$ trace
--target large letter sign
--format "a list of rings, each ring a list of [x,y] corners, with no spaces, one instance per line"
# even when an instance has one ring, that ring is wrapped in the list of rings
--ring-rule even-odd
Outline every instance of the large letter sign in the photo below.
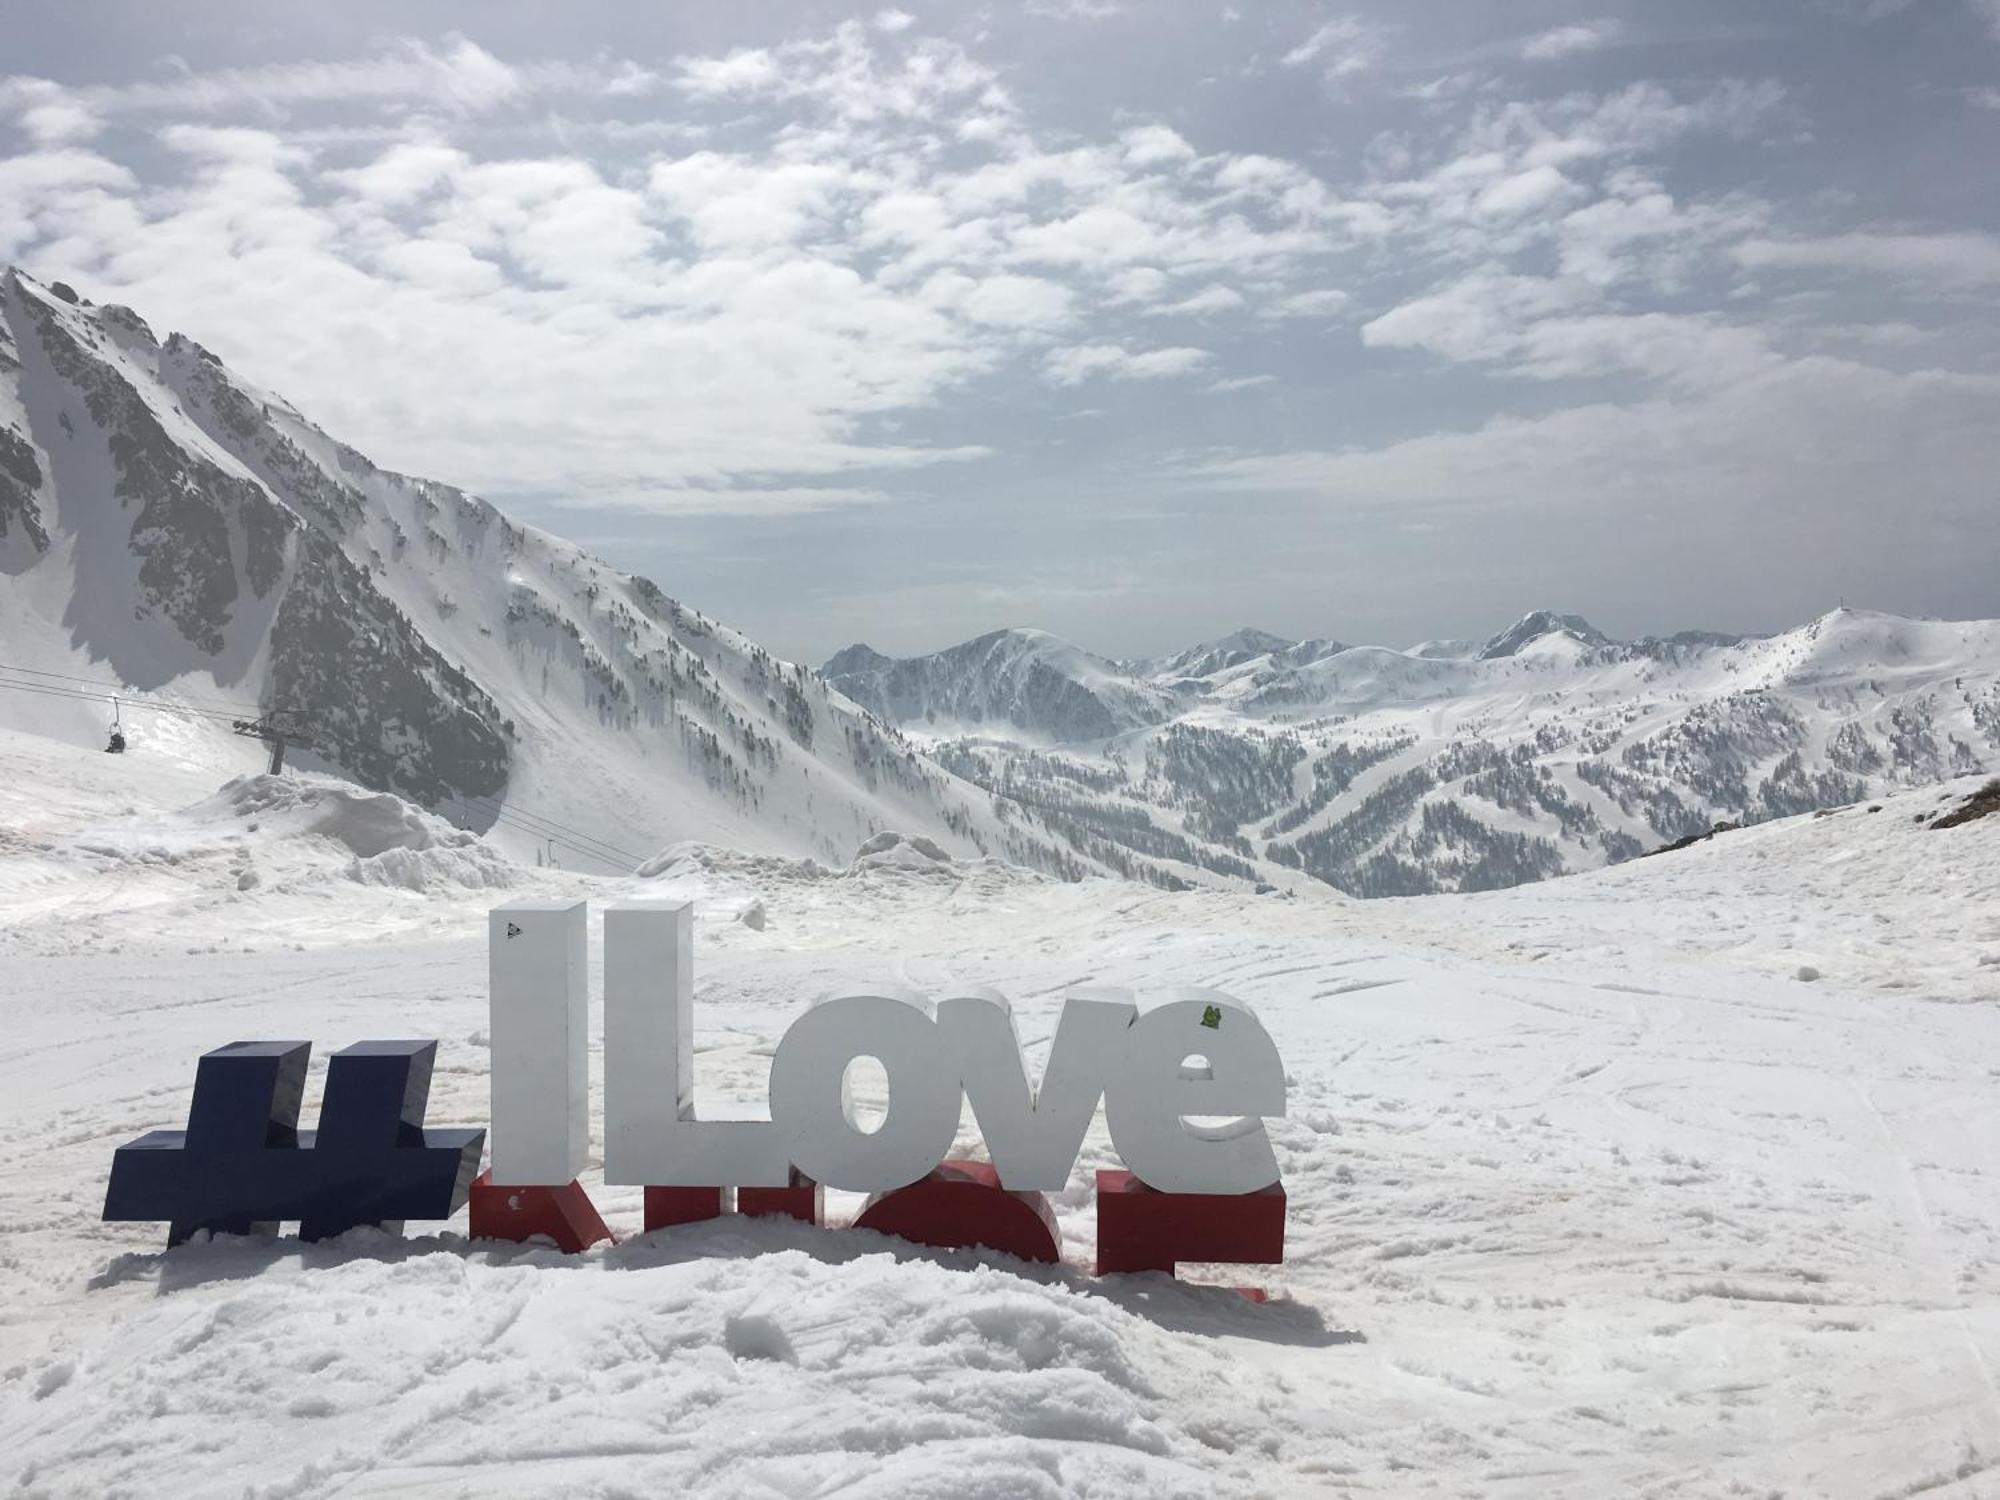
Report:
[[[1065,1003],[1039,1089],[1031,1087],[1009,1003],[996,992],[985,991],[947,999],[938,1007],[938,1024],[950,1044],[953,1062],[982,1133],[999,1180],[1010,1188],[1057,1191],[1065,1186],[1108,1079],[1118,1067],[1125,1036],[1136,1016],[1136,1008],[1122,993],[1098,991],[1071,994]]]
[[[894,998],[856,995],[821,1001],[792,1024],[779,1044],[772,1067],[770,1089],[773,1114],[792,1164],[804,1175],[832,1187],[864,1191],[887,1191],[921,1179],[944,1159],[957,1132],[962,1096],[945,1044],[927,1007]],[[888,1078],[888,1102],[885,1116],[873,1132],[863,1131],[849,1092],[849,1068],[864,1055],[879,1060]]]
[[[1123,991],[1081,990],[1066,998],[1039,1081],[1032,1080],[1007,1000],[988,989],[953,994],[936,1005],[883,995],[846,995],[812,1004],[782,1035],[770,1068],[768,1118],[699,1113],[695,1105],[692,907],[656,902],[613,906],[604,915],[604,1177],[610,1184],[643,1187],[649,1231],[739,1211],[819,1221],[825,1187],[872,1194],[856,1225],[942,1246],[984,1244],[1032,1259],[1057,1260],[1061,1244],[1046,1194],[1066,1187],[1099,1102],[1124,1171],[1098,1171],[1098,1270],[1174,1270],[1177,1260],[1272,1263],[1282,1258],[1285,1198],[1264,1120],[1284,1114],[1286,1079],[1274,1041],[1249,1008],[1218,991],[1182,990],[1143,1010]],[[589,1157],[585,906],[523,903],[497,908],[489,919],[493,1167],[469,1189],[474,1237],[551,1240],[576,1251],[610,1235],[578,1181]],[[205,1060],[185,1147],[172,1137],[173,1165],[147,1166],[170,1143],[151,1136],[120,1150],[105,1217],[171,1219],[176,1240],[195,1226],[240,1230],[294,1217],[314,1232],[454,1210],[466,1192],[439,1152],[463,1138],[421,1131],[421,1091],[395,1139],[342,1127],[343,1155],[359,1152],[410,1187],[333,1198],[264,1184],[273,1157],[287,1174],[305,1044],[241,1044],[246,1068],[226,1127],[205,1128],[211,1064]],[[872,1126],[857,1113],[849,1083],[855,1063],[873,1058],[887,1077],[887,1109]],[[986,1142],[991,1162],[948,1159],[966,1102]],[[331,1145],[335,1096],[330,1075],[321,1146]]]
[[[1203,1194],[1252,1193],[1277,1181],[1279,1173],[1261,1117],[1282,1115],[1285,1102],[1284,1070],[1270,1037],[1247,1008],[1217,990],[1188,992],[1139,1016],[1126,1034],[1120,1072],[1106,1090],[1106,1121],[1113,1143],[1131,1171],[1148,1186],[1162,1191]],[[1188,1116],[1234,1117],[1207,1127],[1188,1124]]]
[[[692,906],[685,904],[616,906],[605,912],[604,1010],[605,1044],[605,1180],[613,1185],[782,1187],[788,1184],[790,1163],[777,1129],[767,1120],[698,1120],[694,1109]]]
[[[196,1232],[273,1233],[279,1221],[299,1220],[302,1239],[322,1239],[366,1223],[397,1233],[405,1219],[447,1219],[465,1203],[485,1138],[482,1130],[429,1130],[424,1123],[436,1043],[429,1041],[365,1041],[337,1052],[329,1062],[318,1132],[297,1129],[310,1049],[308,1042],[238,1042],[209,1052],[200,1059],[185,1131],[153,1131],[116,1150],[103,1217],[110,1221],[169,1221],[169,1245],[182,1243]]]

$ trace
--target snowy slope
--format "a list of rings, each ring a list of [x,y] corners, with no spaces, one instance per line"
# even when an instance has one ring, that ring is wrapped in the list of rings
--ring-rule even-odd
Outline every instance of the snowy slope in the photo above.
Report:
[[[2000,621],[1944,622],[1841,609],[1790,632],[1759,640],[1691,630],[1671,637],[1615,642],[1577,616],[1537,610],[1484,643],[1428,642],[1408,650],[1280,640],[1251,630],[1159,661],[1121,664],[1126,684],[1171,692],[1175,708],[1144,723],[1101,718],[1067,740],[1021,714],[990,713],[976,731],[907,713],[897,717],[942,766],[1041,816],[1048,826],[1114,869],[1124,856],[1190,881],[1289,886],[1313,880],[1361,897],[1491,889],[1620,862],[1721,822],[1752,823],[2000,767]],[[936,673],[955,661],[955,694],[980,698],[979,659],[959,649],[933,657],[871,665],[876,679]]]
[[[624,869],[672,839],[706,839],[770,852],[841,860],[884,828],[925,834],[958,854],[994,853],[1074,874],[1091,866],[982,791],[956,781],[820,681],[658,590],[453,488],[381,470],[179,334],[160,342],[135,312],[83,304],[12,271],[0,285],[0,721],[80,744],[103,743],[110,693],[125,686],[134,753],[245,771],[262,762],[257,744],[230,735],[230,718],[279,715],[310,747],[299,759],[409,797],[528,854],[555,832],[563,862]],[[213,716],[172,715],[163,703]]]
[[[392,887],[346,878],[365,834],[449,838],[421,815],[321,781],[216,787],[172,766],[62,757],[45,740],[0,735],[1,828],[38,807],[34,828],[0,846],[0,1326],[0,1490],[25,1495],[388,1495],[1319,1496],[1986,1496],[2000,1472],[2000,1161],[1991,1124],[2000,1023],[2000,816],[1942,831],[1916,821],[1974,783],[1890,796],[1880,812],[1792,818],[1617,869],[1505,892],[1382,903],[1064,882],[889,844],[848,869],[684,846],[636,881],[517,867],[509,894],[681,893],[695,898],[703,1098],[758,1099],[775,1039],[812,998],[850,986],[994,984],[1015,998],[1034,1052],[1067,986],[1221,984],[1255,1004],[1288,1060],[1290,1117],[1273,1131],[1291,1202],[1285,1266],[1185,1269],[1187,1281],[1091,1278],[1091,1170],[1112,1160],[1099,1124],[1059,1205],[1066,1264],[1050,1270],[765,1220],[637,1236],[639,1195],[584,1179],[627,1243],[578,1258],[464,1241],[464,1221],[397,1243],[362,1232],[320,1246],[224,1240],[161,1253],[162,1230],[96,1222],[113,1146],[183,1110],[198,1051],[239,1036],[310,1035],[324,1051],[362,1036],[426,1034],[443,1040],[430,1117],[441,1124],[486,1118],[483,908],[490,895],[452,880]],[[245,889],[213,848],[239,850],[269,878]],[[1207,1283],[1250,1279],[1276,1294],[1260,1307]],[[84,929],[63,944],[50,881]],[[59,872],[97,849],[88,880]]]

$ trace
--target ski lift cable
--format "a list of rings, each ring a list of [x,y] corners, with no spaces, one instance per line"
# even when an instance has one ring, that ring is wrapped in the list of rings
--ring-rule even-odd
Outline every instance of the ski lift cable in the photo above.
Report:
[[[459,793],[445,799],[470,809],[475,809],[524,831],[555,840],[567,847],[609,864],[636,868],[644,858],[609,844],[595,836],[560,823],[543,815],[507,805],[488,797]]]
[[[0,670],[21,675],[97,687],[125,696],[155,696],[146,690],[133,688],[128,684],[113,680],[67,674],[0,661]],[[178,701],[218,708],[226,708],[237,711],[256,712],[256,706],[239,700],[207,695],[184,695]]]
[[[52,684],[23,683],[0,678],[0,689],[102,706],[108,694]],[[166,700],[152,701],[135,701],[130,697],[124,697],[122,703],[137,710],[168,714],[220,722],[230,719],[232,715],[216,710],[204,710]]]
[[[487,796],[456,791],[441,799],[442,803],[456,802],[468,807],[477,807],[496,820],[540,836],[556,838],[567,847],[608,864],[635,868],[644,857],[632,854],[590,834],[542,814],[506,804]],[[312,738],[336,749],[358,752],[366,749],[332,732],[324,724],[315,726]],[[294,710],[274,710],[266,717],[299,716]]]

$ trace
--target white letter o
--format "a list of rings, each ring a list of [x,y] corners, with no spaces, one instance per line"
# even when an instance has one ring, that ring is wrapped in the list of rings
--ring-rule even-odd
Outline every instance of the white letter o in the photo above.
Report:
[[[955,1063],[926,1007],[885,996],[837,997],[815,1005],[789,1027],[774,1056],[771,1074],[771,1109],[793,1163],[804,1175],[830,1188],[882,1193],[924,1178],[949,1153],[961,1115],[961,1087]],[[887,1076],[889,1107],[878,1129],[863,1132],[852,1114],[844,1085],[849,1064],[863,1055],[878,1058]]]

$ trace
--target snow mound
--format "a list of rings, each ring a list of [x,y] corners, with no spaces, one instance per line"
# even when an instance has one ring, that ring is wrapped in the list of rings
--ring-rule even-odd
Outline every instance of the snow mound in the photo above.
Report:
[[[1231,1492],[1232,1445],[1264,1424],[1268,1393],[1234,1377],[1226,1341],[1178,1337],[1060,1273],[1021,1274],[960,1255],[950,1267],[862,1236],[850,1244],[807,1232],[725,1223],[621,1246],[602,1257],[565,1262],[549,1252],[473,1249],[448,1239],[398,1246],[363,1232],[310,1252],[310,1275],[277,1271],[266,1248],[238,1240],[198,1246],[200,1257],[237,1273],[191,1299],[162,1290],[134,1307],[135,1337],[93,1350],[87,1379],[56,1383],[36,1407],[40,1422],[95,1426],[163,1389],[200,1393],[178,1414],[168,1451],[221,1487],[275,1495],[411,1486],[414,1493],[833,1493],[885,1497],[1121,1496],[1202,1497]],[[105,1491],[143,1483],[162,1456],[152,1440],[96,1456],[88,1483]],[[1283,1311],[1241,1306],[1211,1312],[1232,1329],[1286,1326]],[[1162,1289],[1168,1300],[1207,1309],[1225,1297]],[[152,1257],[133,1257],[134,1292],[149,1290]]]
[[[958,862],[931,839],[888,831],[874,836],[859,846],[847,872],[851,875],[861,872],[892,869],[910,871],[921,874],[952,873]]]
[[[356,884],[394,887],[421,893],[447,887],[475,890],[503,890],[518,883],[519,868],[472,832],[458,829],[394,795],[367,791],[348,784],[261,774],[234,779],[214,795],[185,810],[189,822],[257,835],[266,845],[287,840],[318,840],[349,857],[341,873]]]
[[[220,786],[199,769],[129,756],[78,755],[73,747],[27,734],[0,735],[0,949],[60,954],[135,941],[194,953],[228,947],[314,946],[483,922],[485,908],[527,886],[567,892],[574,878],[522,868],[475,834],[450,825],[393,795],[371,792],[330,776],[248,774]]]
[[[857,900],[878,913],[891,905],[905,911],[945,904],[990,902],[1053,883],[1049,877],[997,858],[959,859],[928,837],[887,831],[865,840],[845,867],[831,867],[812,860],[747,853],[692,841],[673,844],[639,866],[622,888],[624,895],[694,901],[698,908],[760,932],[773,920],[785,920],[796,934],[794,921],[810,911],[825,914],[849,911]]]
[[[1965,815],[1982,805],[1990,779],[1975,775],[1854,804],[1731,830],[1650,857],[1529,887],[1458,898],[1424,897],[1428,911],[1451,916],[1436,929],[1478,948],[1536,960],[1559,955],[1612,956],[1647,967],[1725,961],[1753,972],[1811,982],[1821,977],[1853,987],[1951,1003],[2000,1003],[2000,932],[1990,915],[2000,908],[2000,822]]]
[[[810,883],[837,873],[813,860],[753,854],[693,841],[682,841],[672,844],[642,864],[633,872],[636,880],[680,881],[716,877],[744,880],[762,880],[783,883]]]
[[[833,880],[865,880],[871,877],[902,878],[956,882],[972,877],[996,874],[1034,884],[1047,877],[997,859],[958,859],[928,837],[886,830],[863,842],[845,868],[831,868],[815,860],[753,854],[691,841],[674,843],[636,868],[636,879],[670,881],[708,879],[786,885],[808,885]]]

